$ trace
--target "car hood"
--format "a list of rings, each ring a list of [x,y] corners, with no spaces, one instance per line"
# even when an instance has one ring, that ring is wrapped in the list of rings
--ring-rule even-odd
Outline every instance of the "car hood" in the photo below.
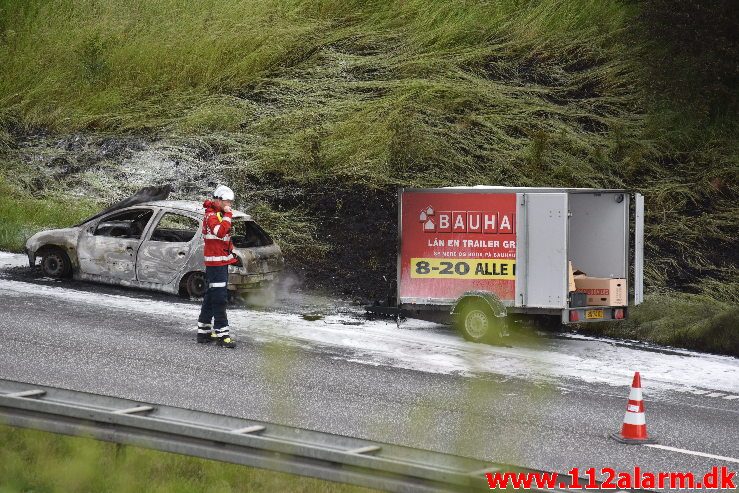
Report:
[[[69,245],[74,245],[79,234],[80,228],[76,226],[74,227],[40,231],[29,238],[26,242],[26,249],[29,251],[34,251],[40,246],[44,244]]]

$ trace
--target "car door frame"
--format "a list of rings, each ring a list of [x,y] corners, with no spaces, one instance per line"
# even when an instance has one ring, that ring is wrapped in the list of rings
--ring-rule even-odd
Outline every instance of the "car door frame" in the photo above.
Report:
[[[202,228],[198,227],[192,239],[186,243],[188,250],[184,255],[179,266],[172,270],[171,276],[156,278],[156,276],[149,276],[144,270],[144,261],[142,251],[148,242],[152,242],[151,237],[159,223],[166,213],[170,213],[187,217],[195,221],[201,225],[203,219],[202,214],[185,210],[165,207],[161,207],[154,215],[153,220],[140,245],[136,257],[135,266],[137,281],[164,285],[170,284],[181,277],[189,264],[192,257],[197,248],[198,241],[202,234]],[[182,242],[162,242],[154,241],[157,243],[172,243],[170,249],[182,248],[181,246],[175,247]],[[166,260],[162,258],[150,261],[158,263]],[[161,248],[168,248],[164,244]]]
[[[136,258],[141,245],[150,232],[153,221],[157,214],[157,206],[136,205],[112,211],[108,214],[97,218],[92,222],[85,225],[80,234],[77,241],[77,254],[79,265],[80,274],[90,276],[113,279],[117,281],[133,282],[137,280],[136,267]],[[116,276],[114,271],[109,269],[104,270],[90,269],[96,263],[93,256],[87,257],[84,255],[89,252],[89,248],[82,245],[82,241],[88,239],[95,237],[94,232],[102,222],[113,216],[137,209],[146,209],[152,211],[152,215],[134,246],[125,247],[125,251],[131,250],[132,277],[126,277]],[[129,240],[132,244],[135,239],[127,238],[119,238],[123,240]],[[114,238],[116,237],[101,236],[101,238]],[[122,268],[120,272],[125,272]],[[105,250],[101,254],[105,254]]]

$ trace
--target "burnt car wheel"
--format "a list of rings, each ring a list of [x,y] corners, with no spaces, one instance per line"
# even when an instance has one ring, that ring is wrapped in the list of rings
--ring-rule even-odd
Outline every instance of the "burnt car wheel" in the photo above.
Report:
[[[45,276],[57,279],[69,278],[72,272],[72,268],[70,260],[66,252],[58,248],[49,248],[44,250],[41,256],[41,270]]]
[[[207,287],[207,283],[204,272],[194,272],[188,275],[186,283],[186,291],[188,296],[192,298],[202,298],[205,294]]]

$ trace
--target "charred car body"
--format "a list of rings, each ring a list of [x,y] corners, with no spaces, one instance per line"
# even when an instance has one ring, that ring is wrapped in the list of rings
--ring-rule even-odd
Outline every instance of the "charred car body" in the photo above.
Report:
[[[202,227],[204,210],[201,204],[193,201],[165,200],[169,193],[168,187],[146,189],[71,228],[42,231],[27,239],[26,250],[32,268],[40,257],[41,269],[45,275],[56,278],[71,278],[161,291],[193,297],[202,297],[207,287],[204,274]],[[228,290],[242,292],[258,290],[273,282],[285,264],[279,247],[263,229],[247,214],[234,210],[232,236],[237,263],[229,267]]]

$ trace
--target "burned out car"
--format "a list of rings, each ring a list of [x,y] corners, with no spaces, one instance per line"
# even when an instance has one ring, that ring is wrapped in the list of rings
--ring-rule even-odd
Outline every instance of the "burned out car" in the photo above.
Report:
[[[161,291],[193,297],[202,297],[207,289],[204,272],[202,225],[204,210],[200,202],[160,199],[169,195],[169,189],[156,189],[150,187],[71,228],[41,231],[27,240],[26,249],[31,267],[35,266],[39,258],[42,272],[47,276],[55,278],[71,278]],[[256,291],[272,283],[285,265],[281,249],[263,229],[247,214],[234,210],[231,236],[238,263],[229,266],[228,290],[239,292]]]

